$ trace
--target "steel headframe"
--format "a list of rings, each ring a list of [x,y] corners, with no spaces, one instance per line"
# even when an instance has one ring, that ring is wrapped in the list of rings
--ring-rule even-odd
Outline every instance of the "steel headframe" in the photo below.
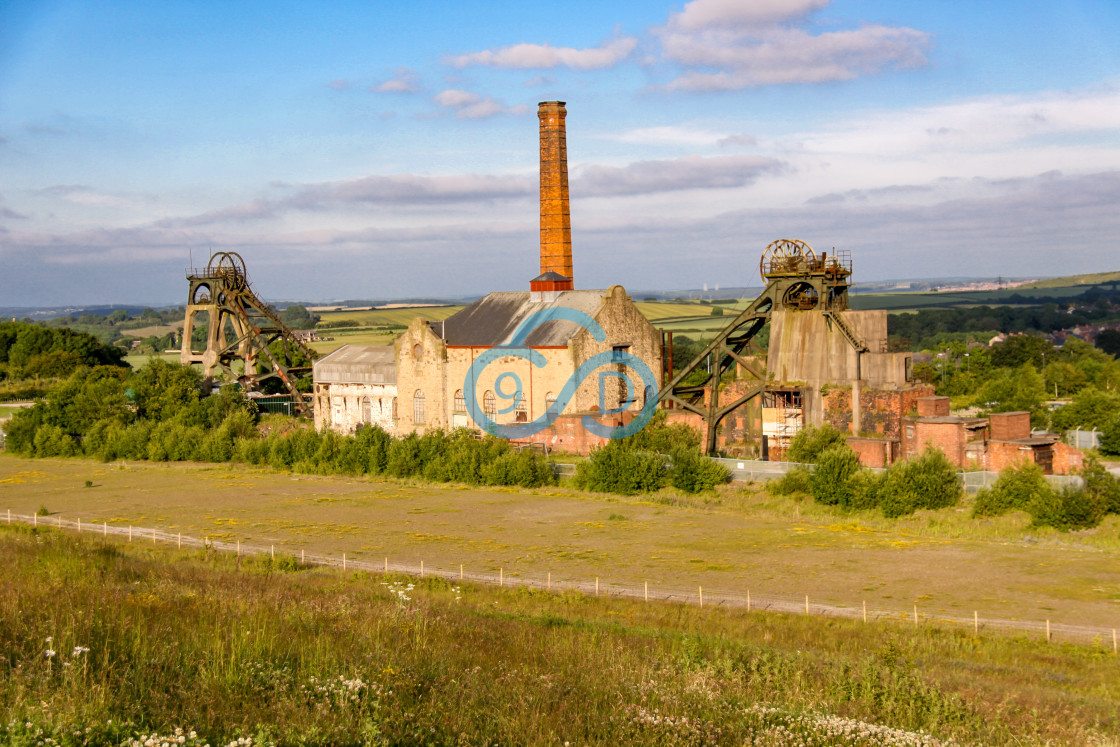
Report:
[[[301,415],[307,410],[302,395],[297,388],[297,381],[311,372],[311,366],[294,364],[297,351],[312,362],[320,356],[301,341],[291,329],[281,321],[275,309],[259,298],[250,285],[243,260],[236,252],[220,252],[212,256],[205,269],[190,268],[187,273],[190,289],[186,310],[180,359],[183,364],[201,363],[204,377],[210,379],[219,368],[232,380],[237,380],[248,390],[258,390],[263,382],[271,378],[279,379],[292,397],[293,405]],[[201,354],[193,352],[191,341],[196,314],[207,312],[209,316],[206,350]],[[240,373],[234,366],[240,361]],[[275,351],[271,346],[279,341]]]
[[[698,415],[706,424],[706,451],[713,456],[718,453],[717,435],[720,423],[728,414],[766,390],[768,383],[766,372],[755,362],[747,359],[751,343],[769,321],[775,309],[821,312],[858,352],[867,349],[844,320],[841,313],[848,308],[849,278],[852,272],[850,255],[817,255],[807,243],[796,239],[780,239],[767,246],[760,261],[760,272],[767,285],[748,307],[741,312],[686,366],[659,391],[658,400]],[[737,363],[754,383],[744,394],[726,403],[720,403],[720,385],[724,375]],[[693,384],[682,383],[698,370],[705,373],[693,377]]]

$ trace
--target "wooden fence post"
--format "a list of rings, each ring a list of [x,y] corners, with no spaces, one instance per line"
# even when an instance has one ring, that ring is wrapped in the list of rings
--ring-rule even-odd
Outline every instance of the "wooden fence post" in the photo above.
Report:
[[[500,586],[504,586],[504,568],[500,566],[499,573]]]
[[[866,602],[865,599],[862,603],[862,618],[864,623],[868,622],[867,621],[867,611]]]
[[[342,567],[344,572],[346,571],[347,567],[347,558],[345,553],[343,553],[342,560]]]
[[[599,596],[599,579],[596,575],[595,580],[595,596]]]
[[[77,522],[77,532],[81,534],[81,519],[82,518],[78,517]]]
[[[699,594],[699,605],[702,609],[703,605],[703,599],[702,586],[700,586],[699,588],[698,586]]]
[[[810,614],[809,598],[807,594],[805,597],[805,614],[808,615]]]
[[[132,525],[130,525],[129,528],[129,542],[131,542],[132,541],[133,529]]]
[[[747,612],[751,612],[751,598],[749,589],[748,588],[746,593],[747,607]]]
[[[107,522],[103,520],[103,536],[107,536]]]
[[[181,530],[178,534],[177,545],[179,550],[180,548],[181,550],[182,542],[182,535]]]
[[[648,603],[648,581],[647,581],[645,582],[644,583],[644,601]]]
[[[1118,654],[1118,645],[1117,630],[1114,628],[1112,631],[1113,643],[1114,655]]]
[[[460,581],[462,581],[464,577],[463,566],[463,564],[460,564]]]
[[[551,589],[551,573],[549,570],[547,580],[547,590],[550,591]]]
[[[914,609],[913,615],[914,625],[917,626],[918,624],[918,614],[917,605],[915,604],[913,609]]]
[[[273,561],[275,558],[275,554],[274,545],[270,545],[270,557]]]
[[[424,562],[422,559],[420,562],[420,576],[422,580],[425,577]]]
[[[1046,639],[1047,643],[1051,642],[1051,632],[1050,621],[1048,618],[1046,621]]]
[[[978,637],[978,611],[974,611],[974,636]]]

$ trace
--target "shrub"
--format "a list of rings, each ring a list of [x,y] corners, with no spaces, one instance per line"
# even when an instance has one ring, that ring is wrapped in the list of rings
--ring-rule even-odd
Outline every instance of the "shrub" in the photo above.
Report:
[[[730,481],[732,476],[730,471],[722,464],[703,455],[692,449],[678,448],[672,452],[672,462],[667,473],[669,483],[680,490],[690,493],[697,493],[703,490],[711,490],[717,485]]]
[[[994,516],[1001,515],[1011,510],[1021,510],[1036,514],[1038,507],[1054,502],[1054,492],[1045,479],[1042,468],[1032,462],[1023,462],[1004,469],[991,488],[980,491],[976,497],[973,512],[973,516]]]
[[[1120,416],[1115,416],[1105,424],[1102,429],[1099,436],[1101,454],[1120,456]]]
[[[810,473],[809,481],[812,495],[815,501],[827,505],[851,505],[853,498],[851,480],[861,469],[858,455],[845,443],[831,445],[819,455],[816,465]]]
[[[876,472],[866,469],[862,469],[851,477],[849,484],[850,492],[849,503],[844,506],[851,510],[871,510],[877,508],[880,504],[882,489],[887,477],[886,473]]]
[[[1089,494],[1099,499],[1105,512],[1120,514],[1120,478],[1115,477],[1106,470],[1095,457],[1088,457],[1079,474],[1084,481],[1084,491]]]
[[[524,487],[539,487],[556,483],[556,476],[547,460],[540,454],[528,450],[516,451],[508,450],[484,468],[483,475],[487,484],[494,485],[518,485]]]
[[[960,500],[961,488],[956,471],[942,451],[928,445],[918,456],[913,459],[897,462],[890,467],[879,491],[879,504],[885,516],[895,518],[912,513],[919,508],[936,509],[954,505]]]
[[[627,495],[658,490],[664,484],[666,469],[665,459],[660,455],[630,448],[618,441],[610,441],[607,445],[594,451],[588,459],[578,465],[574,484],[581,489]]]
[[[794,436],[787,454],[788,461],[802,463],[816,463],[825,450],[836,445],[844,445],[846,441],[844,434],[827,423],[819,427],[808,427],[801,430]]]
[[[799,493],[807,495],[811,494],[810,474],[808,468],[798,467],[787,472],[780,478],[770,481],[767,486],[769,492],[774,495],[791,495]]]
[[[402,438],[394,440],[389,448],[386,472],[391,475],[398,477],[409,477],[419,475],[423,466],[421,458],[420,438],[416,433],[411,433]]]
[[[379,474],[385,472],[388,462],[389,449],[393,439],[389,434],[378,426],[367,426],[359,429],[355,436],[355,440],[366,452],[366,471],[371,474]]]
[[[697,430],[683,423],[666,424],[667,415],[665,410],[657,410],[649,423],[640,431],[621,441],[625,446],[633,449],[664,454],[671,454],[678,450],[689,450],[699,452],[701,443],[701,435]]]

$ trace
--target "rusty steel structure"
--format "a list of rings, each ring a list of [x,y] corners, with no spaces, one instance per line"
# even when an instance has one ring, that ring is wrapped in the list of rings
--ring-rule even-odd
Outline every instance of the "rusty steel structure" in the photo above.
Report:
[[[201,364],[204,377],[211,380],[220,369],[228,379],[237,381],[250,391],[258,391],[270,379],[278,380],[291,397],[296,411],[302,413],[309,408],[297,388],[297,380],[311,372],[310,362],[318,358],[318,354],[302,342],[294,332],[281,321],[276,311],[256,294],[250,284],[243,259],[236,252],[220,252],[213,255],[205,268],[191,268],[186,272],[190,288],[185,314],[180,360],[184,365]],[[191,338],[201,313],[208,316],[205,350],[195,352]]]
[[[750,360],[752,342],[769,320],[774,310],[787,309],[820,312],[858,353],[868,349],[845,321],[842,313],[849,308],[848,293],[852,269],[850,256],[845,253],[817,255],[808,243],[794,239],[779,239],[766,246],[760,261],[760,275],[767,286],[754,301],[728,324],[697,356],[666,383],[658,394],[658,401],[697,414],[705,421],[707,452],[717,454],[717,433],[721,421],[734,410],[767,390],[766,372],[754,361]],[[745,394],[725,403],[720,401],[720,384],[724,376],[737,364],[755,383]]]

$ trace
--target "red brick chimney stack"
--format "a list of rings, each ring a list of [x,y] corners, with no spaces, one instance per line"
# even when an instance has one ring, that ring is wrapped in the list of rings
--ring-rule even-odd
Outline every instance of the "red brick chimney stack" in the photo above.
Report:
[[[567,164],[565,119],[566,115],[565,102],[559,101],[539,102],[540,142],[540,269],[542,277],[549,272],[562,276],[562,280],[548,278],[549,290],[569,290],[574,287]]]

